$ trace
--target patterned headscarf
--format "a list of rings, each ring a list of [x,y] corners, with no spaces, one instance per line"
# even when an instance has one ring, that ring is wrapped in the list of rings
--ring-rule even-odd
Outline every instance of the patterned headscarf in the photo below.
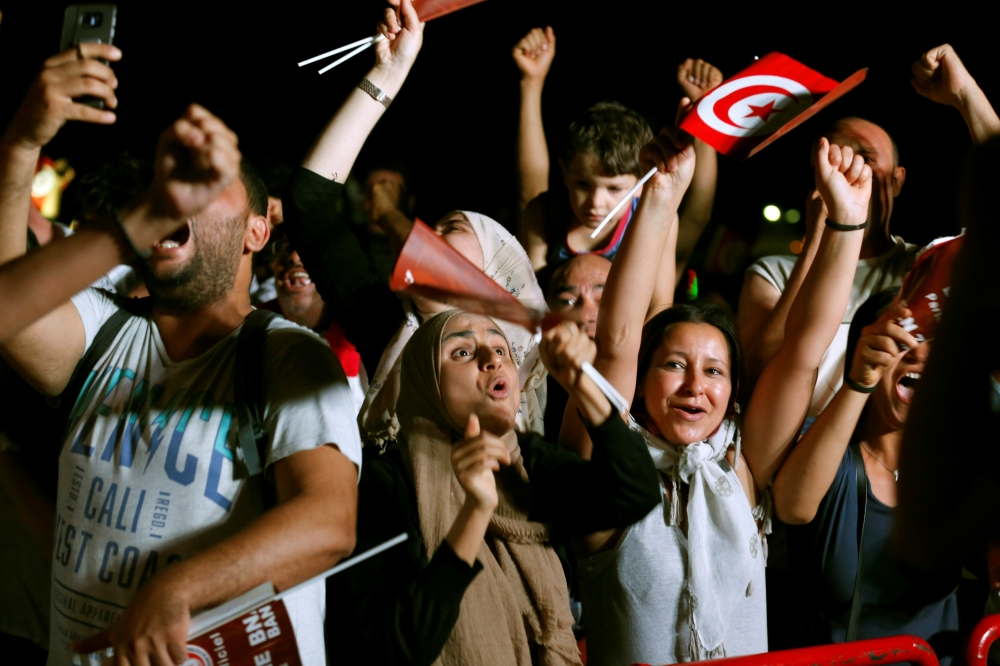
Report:
[[[421,324],[410,299],[404,298],[405,320],[385,350],[373,376],[358,419],[363,441],[366,445],[375,443],[383,447],[395,439],[399,429],[396,408],[399,390],[400,359],[406,344]],[[498,223],[487,216],[467,211],[458,211],[470,222],[482,250],[485,274],[529,307],[541,310],[546,308],[543,293],[537,282],[530,261],[520,243]],[[498,321],[510,344],[511,355],[518,367],[521,386],[521,403],[515,427],[517,431],[544,434],[545,383],[546,373],[536,349],[539,337],[512,323]]]

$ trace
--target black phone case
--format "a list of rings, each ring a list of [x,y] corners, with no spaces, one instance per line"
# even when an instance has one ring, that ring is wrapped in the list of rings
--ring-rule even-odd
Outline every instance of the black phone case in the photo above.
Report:
[[[65,11],[59,53],[85,42],[92,42],[112,44],[115,32],[117,13],[117,7],[113,4],[79,4],[68,6]],[[85,96],[73,99],[76,102],[100,109],[105,109],[104,100],[91,96]]]

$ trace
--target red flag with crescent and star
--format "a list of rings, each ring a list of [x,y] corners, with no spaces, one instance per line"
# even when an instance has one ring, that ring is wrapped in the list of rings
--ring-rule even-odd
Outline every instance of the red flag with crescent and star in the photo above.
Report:
[[[745,69],[702,96],[680,124],[680,128],[710,145],[722,154],[744,160],[755,154],[861,83],[865,78],[868,69],[859,70],[840,83],[813,70],[786,55],[774,52],[761,58]]]

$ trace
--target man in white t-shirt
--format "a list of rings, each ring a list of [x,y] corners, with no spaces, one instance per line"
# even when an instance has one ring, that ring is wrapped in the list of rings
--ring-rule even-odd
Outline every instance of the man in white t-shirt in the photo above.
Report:
[[[848,146],[863,156],[873,171],[873,194],[870,201],[868,223],[848,307],[838,333],[821,363],[808,416],[818,416],[842,384],[847,332],[855,312],[870,296],[883,290],[899,287],[903,277],[912,265],[918,248],[889,233],[889,227],[895,198],[899,195],[905,181],[906,171],[900,164],[897,146],[885,130],[872,122],[859,118],[846,118],[835,123],[826,136],[831,142]],[[748,269],[738,307],[738,322],[751,385],[783,342],[786,317],[808,271],[825,227],[826,210],[815,192],[806,216],[807,226],[806,240],[799,256],[771,256],[760,259]],[[936,102],[953,106],[961,112],[968,125],[974,142],[981,144],[997,133],[1000,121],[986,98],[951,47],[944,44],[925,53],[913,66],[914,84],[920,94]]]
[[[87,378],[72,411],[59,462],[49,664],[98,664],[112,647],[118,664],[186,662],[185,645],[191,614],[229,600],[268,580],[283,590],[335,564],[353,550],[360,446],[348,385],[331,350],[312,333],[286,321],[273,321],[263,344],[261,413],[266,436],[265,477],[249,477],[237,442],[233,384],[236,336],[251,309],[248,293],[252,255],[267,242],[266,192],[252,169],[242,168],[234,134],[206,110],[193,105],[161,138],[151,189],[121,216],[127,231],[138,210],[149,219],[187,220],[180,229],[157,242],[140,268],[153,300],[152,313],[129,318]],[[100,327],[120,306],[116,296],[90,288],[3,343],[3,353],[33,385],[52,396],[61,394]],[[322,625],[325,599],[322,584],[311,586],[286,599],[304,664],[325,665]],[[76,51],[52,58],[45,66],[86,66],[105,80],[111,77],[100,62],[75,65]],[[81,45],[82,55],[117,60],[121,53],[104,45]],[[274,482],[278,504],[265,511],[261,484]],[[99,90],[114,109],[113,85]]]

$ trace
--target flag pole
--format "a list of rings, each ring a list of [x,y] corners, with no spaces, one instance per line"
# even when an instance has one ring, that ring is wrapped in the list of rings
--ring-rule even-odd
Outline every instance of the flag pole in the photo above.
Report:
[[[591,239],[595,239],[601,231],[618,211],[628,202],[643,185],[646,182],[656,173],[657,168],[653,167],[650,171],[645,174],[636,184],[618,203],[608,214],[593,232],[590,236]]]

